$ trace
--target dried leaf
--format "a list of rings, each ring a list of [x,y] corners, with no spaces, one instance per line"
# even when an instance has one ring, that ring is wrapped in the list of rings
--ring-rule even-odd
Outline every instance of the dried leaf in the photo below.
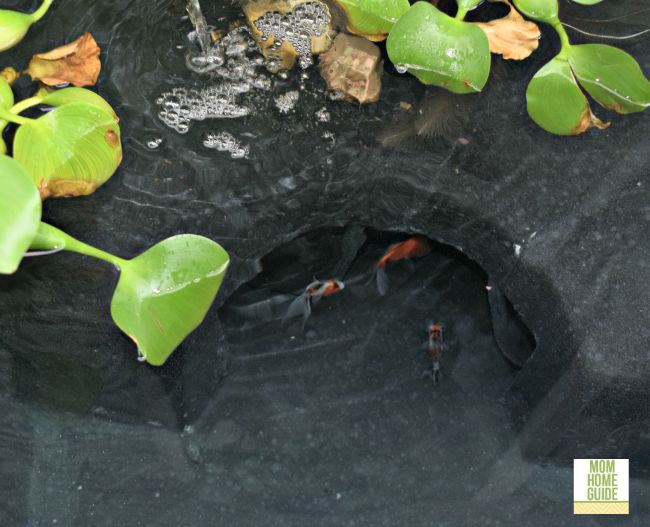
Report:
[[[583,113],[581,120],[579,124],[573,131],[572,135],[578,135],[583,133],[592,127],[595,127],[601,130],[608,128],[612,122],[605,122],[600,119],[592,112],[590,107],[587,107]]]
[[[538,46],[541,33],[538,26],[534,23],[524,19],[508,0],[495,0],[507,4],[510,10],[507,16],[484,23],[473,23],[482,29],[488,38],[490,50],[493,53],[502,55],[504,59],[515,60],[522,60],[528,57]]]
[[[69,83],[78,87],[95,85],[101,69],[101,63],[99,58],[100,48],[90,33],[85,33],[75,41],[45,53],[35,55],[30,62],[26,72],[35,80],[39,80],[48,85],[52,86]]]
[[[11,86],[13,83],[20,75],[13,67],[7,67],[0,72],[0,78],[4,79]]]

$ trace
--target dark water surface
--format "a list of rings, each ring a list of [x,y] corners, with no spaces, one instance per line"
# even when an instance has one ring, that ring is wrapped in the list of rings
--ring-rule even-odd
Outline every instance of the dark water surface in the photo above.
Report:
[[[525,114],[523,93],[528,80],[557,46],[548,32],[531,61],[505,64],[495,58],[490,87],[463,107],[443,138],[421,141],[410,137],[399,102],[418,103],[423,97],[451,104],[409,78],[387,73],[380,103],[362,107],[328,101],[316,69],[311,69],[295,113],[280,115],[273,97],[300,87],[298,72],[249,100],[255,111],[244,119],[194,123],[186,136],[171,131],[157,117],[156,97],[175,86],[204,86],[210,82],[186,70],[183,46],[189,27],[181,0],[143,2],[59,0],[16,50],[2,54],[2,65],[23,66],[32,54],[60,45],[90,30],[102,48],[103,70],[97,90],[111,102],[121,119],[125,161],[111,181],[89,198],[46,201],[45,218],[79,238],[128,258],[167,236],[187,231],[212,237],[231,252],[233,263],[216,308],[162,369],[138,364],[134,346],[111,322],[108,308],[117,275],[106,265],[71,253],[26,261],[15,276],[0,278],[0,469],[0,525],[339,526],[646,525],[650,516],[648,479],[632,479],[633,515],[625,518],[572,517],[572,458],[587,454],[565,447],[562,458],[542,463],[519,454],[517,423],[503,398],[519,371],[500,352],[494,340],[487,297],[488,274],[506,278],[517,271],[516,245],[526,247],[536,232],[554,221],[592,191],[571,179],[578,172],[616,173],[620,168],[616,155],[637,140],[642,116],[615,117],[611,130],[571,140],[552,137],[537,128]],[[463,236],[476,242],[464,251],[484,265],[485,271],[442,244],[424,259],[390,267],[390,294],[380,298],[367,274],[393,237],[417,231],[453,244]],[[302,332],[299,322],[282,322],[289,301],[314,278],[342,277],[349,287],[319,304]],[[442,383],[435,387],[421,375],[428,362],[422,347],[426,319],[442,320],[448,328]],[[250,158],[236,160],[201,145],[205,132],[227,131],[250,145]],[[633,0],[587,9],[562,4],[568,15],[608,18],[645,6]],[[527,215],[534,206],[507,193],[513,188],[556,197],[543,204],[550,220],[543,225]],[[650,24],[648,13],[606,26],[581,23],[586,29],[617,34],[637,32]],[[513,300],[542,344],[544,331],[536,326],[535,300],[522,292]],[[210,22],[225,28],[239,10],[205,0],[205,13]],[[649,70],[648,39],[622,43]],[[395,150],[381,145],[397,125],[407,138]],[[598,191],[618,191],[615,183],[594,180]],[[314,113],[325,106],[332,118],[318,123]],[[507,217],[508,236],[491,217]],[[146,143],[160,137],[163,145],[152,152]],[[25,97],[32,87],[23,79],[17,87]],[[15,0],[2,7],[27,8]],[[488,241],[495,253],[481,254]],[[469,206],[455,208],[459,195]]]

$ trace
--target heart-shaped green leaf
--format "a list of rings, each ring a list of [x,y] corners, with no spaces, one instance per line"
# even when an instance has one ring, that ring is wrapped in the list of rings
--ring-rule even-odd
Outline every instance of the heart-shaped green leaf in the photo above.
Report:
[[[600,104],[606,108],[614,110],[622,114],[626,114],[643,111],[650,106],[650,82],[644,75],[639,65],[631,55],[615,47],[599,44],[586,44],[584,45],[574,45],[569,48],[568,60],[579,82],[590,95]]]
[[[567,61],[556,57],[540,69],[531,81],[526,92],[528,114],[542,128],[552,133],[560,135],[577,135],[585,131],[592,126],[605,127],[592,113],[587,100],[577,83]]]
[[[558,0],[514,0],[514,3],[518,10],[528,17],[540,21],[548,23],[558,22]]]
[[[347,28],[349,32],[363,36],[374,41],[379,41],[384,40],[386,36],[400,17],[409,9],[410,5],[408,0],[335,0],[345,13],[347,18]]]
[[[109,179],[121,162],[122,156],[119,127],[114,116],[98,106],[85,103],[74,103],[61,106],[37,119],[31,120],[19,127],[14,140],[14,157],[27,169],[40,191],[42,197],[55,196],[88,195]]]
[[[24,254],[28,249],[38,230],[41,214],[41,201],[37,190],[29,175],[21,165],[13,159],[3,155],[0,159],[0,274],[10,274],[15,272]]]
[[[403,15],[390,32],[387,41],[387,53],[399,72],[409,71],[423,83],[437,85],[456,93],[472,93],[480,91],[488,79],[491,61],[488,40],[484,32],[477,26],[454,19],[443,13],[431,4],[426,2],[417,2]]]
[[[119,120],[115,112],[109,103],[96,93],[88,89],[75,87],[69,87],[50,92],[43,90],[42,98],[40,100],[40,104],[56,107],[68,104],[81,103],[89,104],[101,108],[114,118],[116,122]]]
[[[174,350],[203,320],[218,291],[229,263],[228,254],[220,245],[206,238],[194,235],[180,235],[162,241],[135,258],[122,264],[120,277],[111,305],[111,314],[116,324],[137,343],[140,354],[152,365],[162,365]]]

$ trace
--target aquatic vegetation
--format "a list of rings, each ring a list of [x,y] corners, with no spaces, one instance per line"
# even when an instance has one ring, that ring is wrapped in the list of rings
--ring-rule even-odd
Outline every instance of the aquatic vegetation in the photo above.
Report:
[[[92,35],[86,31],[80,38],[73,42],[44,53],[34,55],[30,62],[26,71],[34,80],[39,80],[47,85],[54,86],[66,84],[71,84],[78,87],[95,85],[101,70],[100,49]]]
[[[120,129],[117,116],[109,103],[92,91],[77,87],[53,90],[44,86],[29,98],[16,102],[11,84],[18,76],[10,67],[0,74],[0,134],[10,122],[17,126],[12,143],[12,157],[8,156],[5,142],[0,140],[0,178],[3,190],[0,194],[0,274],[15,273],[24,257],[46,255],[66,250],[94,257],[114,265],[121,273],[111,304],[111,314],[114,321],[137,345],[140,360],[160,366],[178,346],[204,319],[220,287],[229,263],[229,256],[219,244],[201,236],[184,234],[163,240],[133,259],[124,259],[91,246],[42,221],[42,199],[53,196],[78,196],[92,193],[114,174],[122,159]],[[97,65],[99,49],[90,35],[86,34],[78,41],[38,57],[30,65],[32,77],[54,82],[94,83],[99,72]],[[41,106],[47,110],[37,118],[21,116],[22,111]]]
[[[486,22],[475,23],[465,21],[468,12],[479,7],[483,0],[457,0],[458,9],[454,17],[437,8],[437,2],[418,1],[412,4],[406,0],[332,0],[346,16],[346,30],[374,41],[386,40],[386,52],[399,73],[410,73],[425,84],[438,86],[458,94],[478,93],[483,89],[490,75],[491,53],[500,54],[506,60],[523,60],[536,50],[541,32],[536,24],[523,18],[520,13],[536,21],[550,24],[559,35],[562,47],[560,53],[536,75],[530,84],[526,95],[528,111],[532,119],[545,130],[559,135],[573,135],[581,133],[593,126],[603,128],[608,125],[593,115],[582,89],[604,107],[624,114],[643,111],[650,105],[650,83],[635,60],[625,52],[611,46],[597,44],[571,45],[559,17],[558,0],[511,0],[492,0],[506,4],[509,10],[507,16]],[[287,29],[291,26],[290,35],[301,27],[298,22],[291,23],[291,17],[273,10],[274,2],[266,2],[269,12],[253,21],[262,31],[263,39],[277,38],[280,43],[286,40]],[[594,5],[600,0],[576,0],[579,4]],[[294,12],[301,7],[292,2]],[[341,90],[332,90],[334,94],[341,95]],[[301,5],[311,6],[311,1]]]
[[[632,56],[613,46],[598,44],[572,45],[559,18],[557,0],[542,2],[538,0],[515,0],[515,5],[526,15],[550,24],[560,37],[561,45],[560,53],[533,76],[526,93],[528,113],[537,124],[549,132],[561,135],[578,135],[593,126],[604,128],[609,126],[594,115],[582,88],[603,107],[624,114],[639,112],[650,106],[650,82],[644,75],[639,65]]]
[[[45,15],[52,4],[53,0],[43,0],[42,4],[37,10],[30,14],[4,9],[0,9],[0,52],[11,48],[20,42],[25,36],[32,24],[36,23]]]

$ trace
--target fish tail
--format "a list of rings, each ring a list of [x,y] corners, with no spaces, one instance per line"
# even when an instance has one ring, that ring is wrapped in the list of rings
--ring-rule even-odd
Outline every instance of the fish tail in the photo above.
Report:
[[[311,308],[308,297],[303,294],[293,300],[289,306],[288,310],[284,318],[284,320],[301,316],[308,318],[311,311]]]
[[[376,271],[376,284],[379,294],[383,296],[387,293],[389,284],[387,274],[384,267],[378,265]]]

